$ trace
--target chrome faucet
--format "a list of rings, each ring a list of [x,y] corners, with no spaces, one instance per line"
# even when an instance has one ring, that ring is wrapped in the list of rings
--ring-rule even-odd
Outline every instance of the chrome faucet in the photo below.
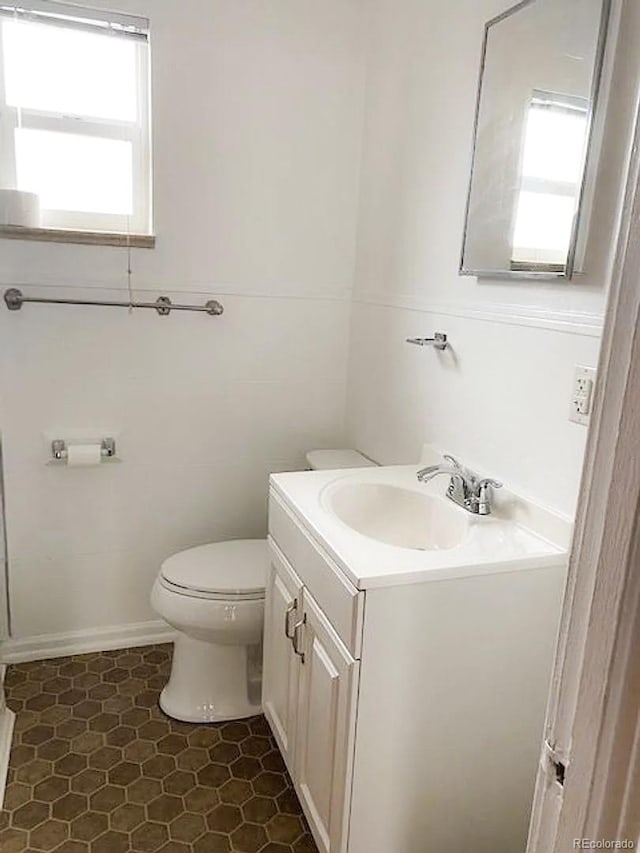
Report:
[[[487,516],[491,514],[491,501],[492,489],[502,488],[502,483],[489,478],[481,478],[473,472],[465,468],[453,457],[445,454],[444,458],[448,464],[442,464],[429,466],[418,471],[417,478],[423,484],[440,475],[448,475],[450,479],[446,494],[455,503],[473,514]]]

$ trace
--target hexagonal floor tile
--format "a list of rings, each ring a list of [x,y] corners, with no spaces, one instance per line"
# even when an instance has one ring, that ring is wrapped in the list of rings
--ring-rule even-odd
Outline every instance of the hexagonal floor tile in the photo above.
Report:
[[[245,820],[254,823],[265,824],[275,815],[277,810],[275,801],[270,798],[258,796],[254,796],[243,806],[242,811]]]
[[[241,853],[258,853],[266,844],[268,840],[265,830],[262,826],[246,823],[244,823],[231,834],[231,840],[234,848]]]
[[[145,821],[145,811],[143,806],[130,803],[125,803],[112,812],[109,819],[111,828],[128,833]]]
[[[83,841],[90,841],[99,836],[108,828],[108,820],[107,815],[93,812],[88,812],[72,821],[70,825],[71,837]]]
[[[184,812],[169,825],[169,832],[172,839],[191,843],[206,831],[205,819],[200,815]]]
[[[170,795],[164,794],[147,804],[147,814],[152,821],[169,823],[184,811],[183,803],[180,798]]]
[[[158,696],[170,673],[170,647],[149,647],[10,666],[5,680],[9,704],[17,714],[4,812],[0,812],[0,850],[15,853],[196,853],[317,853],[277,746],[263,717],[221,724],[193,725],[169,719],[158,707]]]
[[[149,822],[142,823],[131,835],[131,842],[135,850],[145,853],[154,853],[169,840],[168,826],[163,823]]]
[[[207,824],[209,829],[224,833],[228,833],[232,831],[242,824],[243,820],[242,813],[238,807],[224,804],[220,804],[207,817]]]
[[[69,824],[58,820],[52,819],[43,823],[32,831],[30,834],[29,842],[31,847],[37,850],[49,851],[55,848],[68,838],[69,834]]]
[[[68,793],[60,799],[55,802],[52,807],[52,817],[65,821],[70,821],[86,811],[88,807],[88,801],[86,796],[73,793]]]

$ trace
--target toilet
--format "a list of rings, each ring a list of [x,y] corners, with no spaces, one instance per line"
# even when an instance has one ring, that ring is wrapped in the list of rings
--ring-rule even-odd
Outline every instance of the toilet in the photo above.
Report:
[[[188,549],[171,556],[163,562],[151,593],[152,608],[177,631],[170,677],[160,696],[160,707],[168,716],[182,721],[196,723],[219,722],[249,717],[261,713],[262,640],[265,590],[269,561],[266,539],[218,542]],[[370,467],[376,464],[354,450],[315,450],[306,454],[309,468],[325,470]]]

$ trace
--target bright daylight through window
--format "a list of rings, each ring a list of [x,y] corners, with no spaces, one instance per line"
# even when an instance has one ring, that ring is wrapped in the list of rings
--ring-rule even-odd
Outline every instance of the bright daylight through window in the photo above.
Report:
[[[564,269],[571,240],[577,203],[581,188],[581,180],[588,127],[588,103],[582,99],[539,92],[535,92],[528,109],[522,154],[520,188],[517,199],[512,252],[512,268],[517,269],[521,264],[528,268],[533,265],[560,270]]]
[[[144,19],[43,0],[34,0],[23,5],[0,5],[0,187],[38,195],[40,227],[145,234],[151,231],[150,194],[149,88],[148,22]]]

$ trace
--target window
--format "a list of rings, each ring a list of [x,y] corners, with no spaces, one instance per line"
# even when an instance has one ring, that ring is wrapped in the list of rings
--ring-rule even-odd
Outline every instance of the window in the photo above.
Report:
[[[32,0],[24,5],[5,5],[0,2],[0,186],[39,194],[42,227],[145,234],[150,233],[150,174],[148,22],[144,19],[78,7],[49,0]]]
[[[583,161],[588,132],[589,104],[584,99],[534,91],[527,114],[522,155],[520,186],[517,199],[512,246],[512,269],[529,268],[533,265],[556,271],[564,271],[573,229],[575,212],[581,188]]]

